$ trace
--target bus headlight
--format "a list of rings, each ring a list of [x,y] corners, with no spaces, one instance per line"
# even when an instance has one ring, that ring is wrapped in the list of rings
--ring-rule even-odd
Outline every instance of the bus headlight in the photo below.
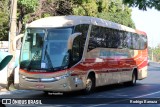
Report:
[[[80,78],[76,77],[75,80],[75,84],[81,84],[82,82],[82,80]]]
[[[70,73],[66,73],[68,74],[65,74],[61,76],[55,77],[56,80],[64,79],[70,76]]]

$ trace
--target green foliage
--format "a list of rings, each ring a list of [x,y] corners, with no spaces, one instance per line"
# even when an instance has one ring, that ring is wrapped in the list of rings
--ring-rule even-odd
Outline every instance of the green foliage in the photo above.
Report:
[[[142,10],[147,10],[147,8],[154,8],[158,10],[160,10],[160,1],[158,0],[123,0],[124,3],[127,4],[131,7],[137,7]]]
[[[153,53],[155,58],[155,61],[159,62],[160,60],[160,47],[157,47],[153,49]]]
[[[98,15],[98,17],[108,20],[118,23],[125,25],[129,27],[135,28],[135,26],[131,18],[131,11],[132,13],[131,9],[129,9],[126,5],[122,4],[122,1],[120,0],[110,0],[108,6],[108,11],[99,12]]]
[[[109,4],[109,0],[101,0],[97,1],[98,8],[98,12],[101,12],[108,11]]]
[[[96,0],[78,0],[80,1],[75,0],[74,4],[73,13],[74,15],[78,15],[93,16],[97,16],[97,11],[98,13],[97,7],[98,9],[97,5]]]
[[[128,8],[128,6],[124,5],[121,0],[80,0],[76,1],[78,0],[73,0],[74,2],[73,1],[74,6],[73,10],[73,14],[78,15],[92,16],[97,17],[108,20],[125,25],[129,27],[135,28],[135,26],[131,18],[131,11],[132,13],[131,9]]]
[[[148,53],[149,59],[155,61],[156,62],[160,62],[160,43],[159,45],[153,48],[149,47],[148,48]]]
[[[35,11],[38,6],[39,3],[38,0],[18,0],[18,6],[19,8],[23,8],[25,13],[30,13]]]
[[[17,25],[18,31],[19,33],[22,32],[22,28],[24,27],[24,22],[25,24],[30,16],[29,14],[35,12],[39,5],[39,0],[18,0],[17,3],[18,7],[17,11],[18,9],[17,16],[17,23],[18,27]]]
[[[127,8],[129,7],[125,5],[123,5],[121,0],[18,0],[17,23],[18,33],[23,32],[25,23],[28,23],[37,19],[44,17],[52,16],[69,15],[81,15],[98,17],[104,19],[119,23],[130,27],[135,28],[134,24],[131,18],[131,9]],[[0,28],[1,26],[0,33],[0,39],[3,38],[7,39],[8,35],[9,28],[9,13],[8,4],[9,0],[1,0],[0,3]]]
[[[8,35],[9,25],[8,21],[9,23],[9,13],[8,4],[8,0],[1,0],[0,3],[0,41],[5,40],[5,41],[8,40]]]

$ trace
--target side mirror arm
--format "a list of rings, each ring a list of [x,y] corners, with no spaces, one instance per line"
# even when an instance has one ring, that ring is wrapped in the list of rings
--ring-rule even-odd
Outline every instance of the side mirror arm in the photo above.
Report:
[[[13,47],[14,52],[16,49],[16,44],[17,40],[23,37],[24,35],[25,34],[21,34],[17,36],[16,36],[13,41],[13,46],[12,44]]]
[[[82,33],[75,33],[71,35],[68,40],[68,49],[72,49],[73,42],[76,37],[80,35],[82,35]]]

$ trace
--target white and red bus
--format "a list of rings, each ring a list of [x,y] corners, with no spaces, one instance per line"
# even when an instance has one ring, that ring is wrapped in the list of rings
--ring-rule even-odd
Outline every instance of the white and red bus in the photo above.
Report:
[[[126,82],[132,85],[136,84],[136,80],[140,80],[147,77],[147,59],[148,55],[147,44],[147,38],[146,33],[115,23],[98,18],[86,16],[56,16],[54,17],[50,17],[39,19],[28,24],[25,34],[23,38],[23,44],[21,50],[19,62],[19,66],[15,69],[14,84],[18,89],[41,90],[46,91],[68,92],[66,91],[84,90],[88,93],[94,90],[95,87],[111,84],[121,83]]]

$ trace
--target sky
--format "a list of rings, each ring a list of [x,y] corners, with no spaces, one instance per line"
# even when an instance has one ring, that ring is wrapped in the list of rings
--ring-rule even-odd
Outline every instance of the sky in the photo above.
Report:
[[[148,45],[151,47],[156,47],[159,43],[160,45],[160,11],[158,11],[154,9],[147,9],[147,11],[143,11],[138,9],[139,8],[132,8],[132,18],[135,24],[137,30],[138,29],[147,33],[148,39]]]

